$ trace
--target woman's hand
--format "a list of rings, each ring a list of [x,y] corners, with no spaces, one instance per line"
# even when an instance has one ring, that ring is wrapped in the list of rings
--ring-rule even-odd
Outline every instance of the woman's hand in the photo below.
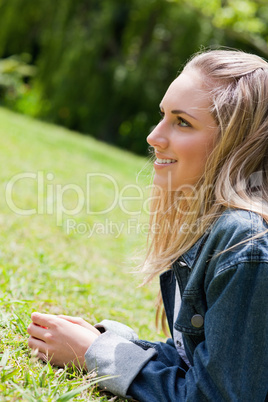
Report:
[[[37,350],[37,357],[44,361],[48,361],[52,364],[62,367],[72,363],[81,368],[85,367],[85,360],[84,356],[88,348],[100,334],[98,330],[82,319],[68,316],[59,316],[34,312],[31,316],[32,321],[27,330],[30,335],[28,342],[29,348]]]
[[[79,317],[75,317],[63,315],[58,315],[57,317],[61,318],[78,325],[83,326],[83,327],[88,329],[92,331],[98,335],[100,335],[100,332],[93,326],[83,319]]]

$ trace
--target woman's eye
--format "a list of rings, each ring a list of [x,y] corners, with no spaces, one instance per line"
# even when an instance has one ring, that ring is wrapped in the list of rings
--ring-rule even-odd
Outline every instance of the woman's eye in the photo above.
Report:
[[[187,122],[187,121],[180,117],[177,117],[178,125],[181,127],[191,127],[190,123]]]
[[[160,111],[159,112],[161,119],[162,121],[165,115],[164,112]]]
[[[177,116],[177,118],[178,126],[187,128],[188,127],[192,127],[190,123],[189,123],[181,117]],[[161,118],[160,121],[164,119],[165,115],[165,113],[164,112],[160,110],[159,113]]]

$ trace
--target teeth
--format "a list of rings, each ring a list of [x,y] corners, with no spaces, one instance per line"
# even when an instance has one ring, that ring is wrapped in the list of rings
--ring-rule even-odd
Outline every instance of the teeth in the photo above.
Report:
[[[156,158],[156,162],[160,164],[162,164],[175,163],[176,161],[177,160],[169,159],[162,159]]]

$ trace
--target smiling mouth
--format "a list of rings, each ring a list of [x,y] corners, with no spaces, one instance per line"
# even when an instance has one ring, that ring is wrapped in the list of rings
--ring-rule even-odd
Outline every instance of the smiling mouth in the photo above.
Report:
[[[177,162],[177,160],[171,159],[164,159],[156,158],[156,163],[159,164],[169,164]]]

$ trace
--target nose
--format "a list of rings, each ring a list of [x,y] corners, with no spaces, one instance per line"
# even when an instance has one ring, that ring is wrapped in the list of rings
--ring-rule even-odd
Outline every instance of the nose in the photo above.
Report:
[[[163,119],[153,130],[147,137],[147,141],[152,147],[160,149],[164,149],[167,148],[168,144],[168,140],[167,136],[163,127]]]

